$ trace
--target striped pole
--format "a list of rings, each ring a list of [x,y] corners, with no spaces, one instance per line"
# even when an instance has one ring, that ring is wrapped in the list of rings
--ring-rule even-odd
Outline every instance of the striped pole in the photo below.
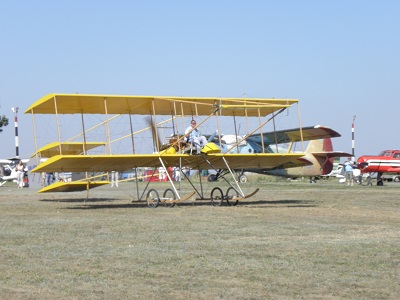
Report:
[[[356,116],[356,115],[353,116],[352,129],[352,159],[354,162],[355,158],[355,149],[354,134],[354,124]]]
[[[18,120],[17,116],[18,110],[20,108],[16,107],[12,107],[12,111],[14,112],[14,116],[15,130],[15,136],[16,154],[16,158],[19,158],[19,146],[18,129]]]

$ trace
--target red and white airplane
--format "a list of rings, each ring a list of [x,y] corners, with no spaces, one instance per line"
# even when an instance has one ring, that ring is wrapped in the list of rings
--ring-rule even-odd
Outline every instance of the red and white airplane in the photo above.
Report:
[[[381,179],[383,173],[395,173],[400,174],[400,150],[384,150],[377,156],[363,156],[359,157],[357,161],[359,169],[360,169],[361,173],[377,173],[377,185],[382,187],[383,183],[382,178]]]

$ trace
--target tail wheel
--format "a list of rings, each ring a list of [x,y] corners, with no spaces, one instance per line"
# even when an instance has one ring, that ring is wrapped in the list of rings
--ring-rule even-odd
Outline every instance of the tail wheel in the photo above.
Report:
[[[175,202],[174,202],[176,199],[177,198],[175,192],[171,189],[166,189],[164,192],[163,196],[163,200],[166,207],[171,207],[171,208],[175,206]]]
[[[217,175],[213,174],[210,174],[208,177],[208,181],[211,182],[217,181]]]
[[[247,183],[247,176],[243,174],[239,176],[239,182],[242,183]]]
[[[224,199],[222,190],[220,188],[216,187],[212,190],[211,195],[211,204],[214,206],[221,206]]]
[[[226,193],[226,198],[228,205],[233,206],[235,206],[238,202],[239,194],[233,187],[229,187]]]
[[[158,207],[160,200],[160,198],[158,192],[154,189],[150,189],[147,194],[146,198],[146,202],[149,208],[154,208]]]

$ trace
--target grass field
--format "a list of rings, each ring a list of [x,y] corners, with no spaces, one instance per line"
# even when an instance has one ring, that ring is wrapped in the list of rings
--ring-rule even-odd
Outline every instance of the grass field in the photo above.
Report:
[[[19,189],[11,184],[0,188],[0,299],[251,299],[400,299],[400,183],[386,183],[383,187],[345,186],[334,180],[320,181],[316,184],[252,177],[244,189],[248,194],[257,187],[262,188],[257,194],[233,207],[211,207],[210,202],[191,199],[173,208],[159,207],[155,209],[147,208],[144,202],[131,201],[136,195],[133,182],[121,184],[119,188],[103,187],[92,190],[86,203],[86,193],[37,194],[33,188]],[[167,186],[163,182],[152,185],[162,192]],[[207,183],[204,188],[209,192],[212,186],[223,183]],[[183,182],[181,190],[188,194],[190,189]]]

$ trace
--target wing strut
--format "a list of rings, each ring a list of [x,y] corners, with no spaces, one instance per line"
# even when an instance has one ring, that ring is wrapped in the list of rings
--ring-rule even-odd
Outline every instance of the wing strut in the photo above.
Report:
[[[237,187],[237,189],[223,176],[220,177],[225,180],[228,184],[230,186],[236,190],[236,191],[240,193],[242,197],[245,197],[244,194],[239,185],[238,182],[235,177],[226,160],[225,157],[222,157],[224,162],[233,178]],[[211,168],[218,172],[218,171],[203,155],[203,159],[207,162],[206,163],[210,165]]]
[[[168,172],[166,167],[165,166],[165,165],[162,160],[160,156],[159,159],[159,160],[161,164],[164,168],[169,181],[170,182],[173,189],[178,198],[179,201],[181,198],[173,182],[171,176],[170,178],[169,172]]]
[[[154,167],[153,171],[151,175],[150,180],[149,179],[139,199],[138,198],[138,202],[139,200],[140,202],[145,193],[149,185],[152,180],[152,179],[154,176],[154,175],[156,172],[157,167]]]
[[[225,164],[231,175],[234,180],[237,187],[237,191],[241,194],[242,197],[244,197],[244,194],[239,185],[238,182],[235,177],[230,167],[229,166],[228,162],[226,161],[225,157],[222,157]]]
[[[204,199],[204,196],[202,191],[201,190],[201,194],[191,181],[189,177],[187,176],[185,172],[182,171],[182,167],[180,167],[180,171],[188,181],[188,182],[192,187],[195,191],[195,193],[201,198],[199,199]]]
[[[254,130],[247,135],[241,139],[235,144],[230,147],[226,152],[228,152],[235,148],[238,145],[243,141],[247,139],[247,137],[253,134],[258,130],[261,130],[263,126],[264,126],[273,119],[279,114],[285,110],[287,108],[282,108],[277,114],[272,117],[271,117],[260,125]],[[261,132],[261,136],[262,138],[262,134]]]
[[[138,201],[140,201],[140,195],[139,188],[138,177],[137,173],[138,173],[137,167],[135,167],[135,175],[136,189],[137,193]]]

